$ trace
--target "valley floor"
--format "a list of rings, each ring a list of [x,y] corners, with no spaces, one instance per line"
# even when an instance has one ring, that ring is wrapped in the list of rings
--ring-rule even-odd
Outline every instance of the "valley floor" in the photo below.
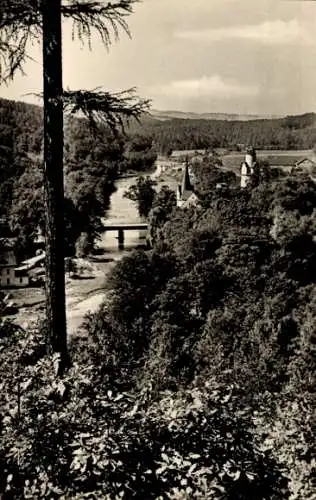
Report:
[[[108,254],[108,253],[98,258],[86,260],[87,267],[93,270],[89,273],[80,274],[75,278],[66,276],[67,328],[69,335],[75,336],[83,334],[80,328],[86,314],[95,312],[104,300],[106,293],[105,285],[106,281],[106,276],[117,260],[119,260],[123,254]],[[31,288],[31,287],[26,288],[14,289],[9,290],[11,298],[18,307],[18,313],[8,316],[14,323],[19,325],[24,329],[35,323],[44,316],[45,308],[45,297],[43,287]]]

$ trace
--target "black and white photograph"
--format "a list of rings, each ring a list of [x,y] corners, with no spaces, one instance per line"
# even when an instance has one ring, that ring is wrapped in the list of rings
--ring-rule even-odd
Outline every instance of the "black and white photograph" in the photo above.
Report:
[[[316,500],[316,11],[316,0],[0,0],[0,500]]]

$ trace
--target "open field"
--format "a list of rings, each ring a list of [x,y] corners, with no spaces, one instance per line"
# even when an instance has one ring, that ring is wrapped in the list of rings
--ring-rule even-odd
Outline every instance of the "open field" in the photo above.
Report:
[[[290,150],[256,150],[257,158],[261,160],[267,160],[272,168],[277,166],[282,167],[289,167],[293,166],[300,160],[306,158],[314,159],[315,156],[312,150],[296,150],[298,151]],[[229,169],[234,171],[235,173],[239,173],[240,165],[244,158],[244,153],[240,152],[231,152],[220,157],[226,170]]]
[[[294,166],[299,161],[306,158],[313,160],[316,164],[316,156],[313,150],[264,150],[256,150],[258,160],[266,160],[271,167],[278,167],[286,169]],[[245,156],[245,152],[233,151],[228,152],[224,149],[220,151],[217,151],[222,162],[223,166],[223,170],[233,171],[236,175],[240,175],[240,166]],[[165,183],[174,189],[176,188],[177,183],[181,182],[182,176],[182,164],[175,162],[172,166],[166,168],[166,170],[156,175],[156,177],[160,182]]]

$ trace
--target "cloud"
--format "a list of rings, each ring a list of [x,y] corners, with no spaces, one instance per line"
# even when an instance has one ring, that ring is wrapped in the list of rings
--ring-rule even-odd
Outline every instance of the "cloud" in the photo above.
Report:
[[[211,42],[216,41],[221,41],[227,39],[240,39],[256,41],[267,44],[310,44],[314,42],[307,32],[299,23],[295,18],[289,21],[276,20],[264,22],[260,24],[254,25],[237,26],[215,29],[199,30],[189,30],[179,31],[175,33],[175,38],[193,41]]]
[[[162,95],[183,98],[187,98],[204,97],[225,99],[226,98],[248,96],[253,96],[258,94],[258,89],[254,87],[242,85],[235,81],[224,81],[220,75],[214,75],[209,77],[205,76],[201,78],[197,79],[177,80],[173,81],[168,84],[151,88],[151,92],[156,95]]]

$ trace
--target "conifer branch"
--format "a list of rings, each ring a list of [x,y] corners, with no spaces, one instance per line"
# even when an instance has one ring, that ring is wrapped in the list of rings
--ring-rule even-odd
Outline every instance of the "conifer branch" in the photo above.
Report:
[[[76,33],[81,42],[88,40],[89,47],[91,48],[91,39],[92,31],[95,30],[101,38],[103,44],[108,48],[111,44],[112,36],[114,36],[114,40],[118,40],[120,29],[124,31],[130,36],[128,25],[125,18],[133,12],[133,5],[140,0],[118,0],[114,2],[110,2],[87,0],[67,0],[62,7],[62,15],[66,18],[71,18],[73,22],[72,36],[74,40]]]
[[[96,128],[97,123],[102,123],[110,127],[113,133],[117,135],[117,129],[121,128],[124,133],[125,127],[131,119],[139,120],[142,114],[148,112],[150,101],[137,98],[134,88],[122,92],[112,93],[101,91],[97,89],[90,91],[85,90],[69,91],[64,91],[63,99],[65,112],[72,114],[79,113],[88,119],[91,127]]]
[[[12,80],[17,70],[23,71],[24,64],[29,57],[27,53],[27,46],[28,42],[40,41],[42,26],[42,0],[0,0],[0,83],[6,83]],[[140,0],[117,0],[113,2],[98,0],[64,0],[61,10],[63,17],[67,19],[72,19],[72,39],[78,38],[83,43],[87,41],[90,49],[93,30],[96,31],[105,46],[109,49],[112,39],[117,40],[121,29],[130,36],[126,18],[133,10],[133,6]]]
[[[23,67],[27,59],[31,59],[27,52],[27,45],[29,41],[39,41],[41,33],[41,14],[39,8],[39,0],[1,0],[0,5],[0,83],[7,83],[12,80],[17,70],[20,70],[23,74]]]

